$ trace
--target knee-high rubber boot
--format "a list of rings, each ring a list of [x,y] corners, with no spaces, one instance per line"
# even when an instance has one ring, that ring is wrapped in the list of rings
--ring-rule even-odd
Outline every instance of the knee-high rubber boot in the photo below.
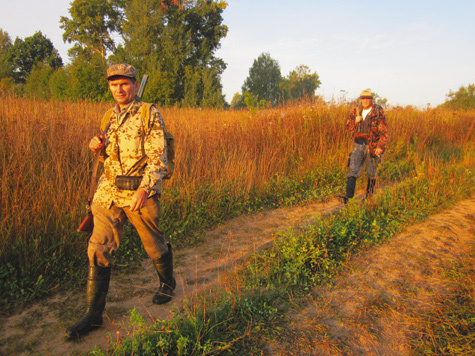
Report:
[[[170,244],[168,244],[168,252],[161,257],[153,260],[153,262],[160,280],[160,285],[159,289],[153,298],[153,303],[158,304],[163,304],[168,302],[172,299],[173,292],[176,286],[176,281],[173,275],[173,257],[172,248]]]
[[[347,178],[346,193],[347,194],[338,196],[339,198],[343,200],[344,204],[347,204],[349,199],[353,198],[355,193],[356,181],[357,178],[353,176],[351,176]]]
[[[370,199],[373,196],[376,182],[376,179],[372,178],[368,178],[366,190],[366,199]]]
[[[66,333],[70,338],[85,334],[90,330],[95,327],[101,326],[103,321],[102,315],[106,304],[106,296],[108,292],[110,279],[111,267],[91,267],[90,265],[87,280],[87,294],[86,299],[87,309],[77,323],[67,329]]]
[[[356,181],[356,177],[352,176],[351,176],[347,178],[346,193],[346,195],[341,197],[343,200],[344,204],[347,204],[349,199],[353,198],[355,193]]]
[[[353,176],[349,176],[347,180],[346,193],[346,197],[349,199],[353,198],[355,193],[356,181],[357,178]]]

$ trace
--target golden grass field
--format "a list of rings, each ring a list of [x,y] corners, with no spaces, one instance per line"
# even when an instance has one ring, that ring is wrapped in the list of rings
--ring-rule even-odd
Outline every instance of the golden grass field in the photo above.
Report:
[[[175,135],[176,163],[173,179],[163,182],[164,228],[175,245],[192,249],[193,245],[186,246],[203,231],[237,215],[252,212],[255,226],[249,229],[242,224],[236,229],[246,233],[266,223],[257,218],[264,208],[297,205],[308,209],[312,204],[324,205],[328,202],[341,206],[334,197],[344,190],[347,158],[351,147],[351,134],[345,131],[346,118],[355,103],[308,102],[251,112],[202,109],[160,108],[168,130]],[[79,286],[83,280],[88,234],[75,232],[84,215],[93,156],[87,147],[91,137],[98,134],[102,115],[113,104],[84,102],[70,103],[34,100],[5,96],[0,107],[1,194],[0,233],[0,307],[5,315],[15,314],[16,308]],[[453,111],[439,108],[423,110],[397,107],[384,110],[391,135],[384,162],[379,171],[377,197],[367,204],[350,204],[347,208],[319,220],[320,224],[300,234],[290,230],[282,235],[252,263],[245,263],[237,278],[229,280],[248,287],[277,283],[277,288],[289,287],[288,273],[294,280],[298,277],[302,288],[328,275],[320,266],[338,266],[338,259],[348,258],[357,244],[370,245],[446,205],[473,194],[473,174],[475,158],[475,111]],[[141,263],[140,244],[122,241],[121,254],[127,257],[117,262],[120,271],[126,273],[129,260]],[[226,323],[218,318],[215,325],[208,330],[213,341],[212,330]],[[258,295],[250,305],[263,309]],[[364,175],[357,181],[360,189],[366,184]],[[285,217],[273,225],[283,227],[287,222]],[[191,337],[178,327],[177,334],[185,338]],[[333,260],[326,254],[333,248]],[[308,264],[316,268],[299,269]],[[239,299],[243,291],[235,290]],[[298,342],[301,347],[313,346]]]
[[[264,192],[269,182],[290,179],[298,182],[299,178],[310,172],[335,170],[343,172],[351,143],[350,135],[345,131],[344,122],[353,104],[330,104],[316,101],[263,110],[257,112],[169,108],[160,109],[168,130],[174,134],[176,141],[176,169],[172,179],[164,183],[165,203],[178,221],[193,213],[193,206],[204,199],[211,214],[222,205],[222,194],[227,194],[230,201],[241,199]],[[99,133],[99,126],[102,115],[112,104],[82,102],[72,103],[34,100],[5,96],[0,107],[1,129],[0,147],[1,173],[0,257],[8,261],[17,260],[15,265],[26,267],[59,244],[80,250],[84,249],[84,239],[77,239],[75,231],[84,214],[90,176],[92,155],[87,146],[90,138]],[[410,162],[436,159],[440,155],[458,153],[458,157],[467,160],[473,155],[474,112],[456,112],[439,109],[429,110],[418,110],[411,108],[387,109],[386,114],[391,136],[386,159],[390,166],[384,179],[396,179],[401,169],[410,170]]]

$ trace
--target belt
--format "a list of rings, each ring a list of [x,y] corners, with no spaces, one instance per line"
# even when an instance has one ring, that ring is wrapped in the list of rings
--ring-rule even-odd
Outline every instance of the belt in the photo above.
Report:
[[[369,138],[369,133],[362,133],[356,132],[355,134],[355,138],[358,138],[368,140]]]

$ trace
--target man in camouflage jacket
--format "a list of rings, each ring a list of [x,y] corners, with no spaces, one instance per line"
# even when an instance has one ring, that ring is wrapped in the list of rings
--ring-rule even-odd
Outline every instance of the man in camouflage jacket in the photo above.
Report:
[[[354,197],[355,191],[356,181],[361,173],[364,164],[366,161],[366,172],[368,177],[366,191],[366,198],[370,198],[374,192],[376,182],[377,170],[378,165],[381,161],[389,139],[387,126],[383,109],[378,105],[373,105],[373,96],[370,90],[363,90],[360,96],[360,103],[362,104],[353,110],[346,122],[346,126],[347,130],[354,132],[354,142],[349,161],[349,170],[347,177],[346,195],[341,196],[346,205],[347,201]]]
[[[91,206],[94,219],[94,229],[88,245],[89,271],[87,282],[87,310],[75,325],[68,328],[66,332],[69,337],[85,334],[93,327],[102,325],[102,315],[109,286],[111,265],[119,247],[125,221],[127,218],[136,229],[147,253],[154,262],[160,281],[160,287],[153,299],[153,303],[160,304],[168,302],[176,286],[176,282],[173,273],[172,250],[159,226],[161,211],[160,201],[162,180],[166,173],[167,164],[165,132],[165,125],[163,119],[155,106],[146,105],[135,95],[138,88],[135,68],[127,64],[117,64],[108,68],[106,80],[117,105],[103,117],[109,124],[105,133],[90,140],[89,148],[95,153],[100,153],[104,161],[104,172],[99,181]],[[117,176],[124,176],[128,182],[135,182],[137,186],[122,186],[117,180]],[[151,110],[146,128],[142,113],[144,108]]]

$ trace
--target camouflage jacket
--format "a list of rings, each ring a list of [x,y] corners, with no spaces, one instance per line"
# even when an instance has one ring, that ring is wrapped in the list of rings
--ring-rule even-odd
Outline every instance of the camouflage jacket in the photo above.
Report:
[[[135,191],[118,189],[115,184],[115,179],[117,175],[143,176],[140,187],[146,191],[150,196],[161,193],[161,181],[166,172],[167,161],[166,156],[166,143],[164,135],[165,127],[163,119],[157,109],[152,105],[149,126],[145,131],[140,109],[143,103],[138,98],[121,111],[118,105],[115,106],[110,117],[110,126],[106,133],[106,144],[101,153],[104,163],[104,172],[100,178],[93,201],[108,210],[113,203],[120,207],[129,206]],[[138,171],[130,171],[134,165],[146,154],[148,158],[144,167]]]
[[[362,108],[360,107],[353,109],[349,117],[346,122],[346,126],[347,130],[352,131],[357,135],[361,125],[368,124],[368,133],[367,137],[369,144],[369,151],[372,156],[375,156],[375,151],[378,147],[385,151],[389,138],[388,129],[383,109],[380,105],[373,105],[372,109],[365,118],[365,120],[358,123],[355,120],[357,112],[360,117],[362,114]],[[379,119],[378,116],[378,112],[375,110],[379,110]]]

